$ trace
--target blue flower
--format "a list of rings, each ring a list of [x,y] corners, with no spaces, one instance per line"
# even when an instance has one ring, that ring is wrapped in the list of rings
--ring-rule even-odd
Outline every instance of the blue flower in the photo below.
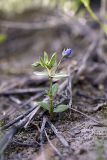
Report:
[[[73,51],[71,48],[67,48],[63,53],[64,58],[65,57],[70,57],[68,56],[72,55]]]

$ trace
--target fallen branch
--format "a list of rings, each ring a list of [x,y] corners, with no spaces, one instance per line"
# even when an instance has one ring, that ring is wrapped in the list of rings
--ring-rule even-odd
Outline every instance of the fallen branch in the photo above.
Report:
[[[36,106],[35,106],[31,108],[23,114],[18,117],[12,121],[2,127],[1,130],[4,130],[8,128],[16,123],[24,118],[35,109],[38,107]]]
[[[11,100],[18,104],[20,104],[20,106],[18,107],[22,108],[28,105],[29,104],[31,104],[29,103],[39,98],[44,95],[44,92],[42,92],[37,94],[33,96],[32,96],[27,100],[23,103],[17,98],[11,97],[9,97]]]
[[[6,132],[3,137],[0,138],[0,155],[2,155],[4,151],[7,147],[11,141],[14,135],[22,128],[23,128],[23,127],[26,123],[27,122],[27,118],[26,118],[22,120],[18,123],[18,124],[13,126],[13,127],[9,129],[10,130]]]
[[[33,88],[21,89],[17,89],[5,91],[1,91],[0,94],[2,96],[7,96],[17,94],[22,94],[35,93],[43,91],[47,89],[47,87],[42,87],[44,88],[40,87],[42,88],[38,87],[40,88]]]

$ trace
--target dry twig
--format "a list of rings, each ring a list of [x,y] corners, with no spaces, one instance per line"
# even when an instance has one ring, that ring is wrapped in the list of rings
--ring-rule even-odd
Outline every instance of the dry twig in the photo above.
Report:
[[[62,158],[62,156],[58,149],[54,146],[50,140],[48,135],[45,129],[45,134],[49,144],[50,144],[50,145],[60,158]]]
[[[48,120],[48,123],[55,134],[60,141],[65,147],[69,147],[69,145],[67,141],[65,139],[61,134],[59,131],[58,133],[58,131],[54,125],[52,124],[53,123]]]
[[[1,90],[0,95],[4,95],[5,96],[9,95],[22,94],[35,93],[43,91],[47,89],[47,87],[42,87],[44,88],[40,87],[38,88],[34,88],[20,89],[16,89],[12,90],[2,91]]]

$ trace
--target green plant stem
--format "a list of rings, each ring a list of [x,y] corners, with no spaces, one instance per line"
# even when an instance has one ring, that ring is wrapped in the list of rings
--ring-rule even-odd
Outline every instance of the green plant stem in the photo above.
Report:
[[[62,56],[59,62],[55,71],[55,73],[56,73],[59,67],[61,62],[62,62],[63,56]]]
[[[101,22],[100,20],[94,13],[90,7],[91,6],[89,6],[82,2],[85,6],[87,10],[91,16],[101,27],[107,36],[107,25]]]
[[[53,105],[53,101],[52,88],[52,83],[53,79],[50,75],[49,78],[50,87],[49,92],[49,96],[50,106],[50,110],[49,111],[51,116],[53,116],[53,108],[54,110]]]

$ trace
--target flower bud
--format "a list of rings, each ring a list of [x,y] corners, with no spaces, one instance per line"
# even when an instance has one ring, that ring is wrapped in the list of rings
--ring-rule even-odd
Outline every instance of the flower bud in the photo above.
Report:
[[[62,53],[64,57],[69,57],[71,54],[72,56],[73,50],[70,48],[67,49]]]

